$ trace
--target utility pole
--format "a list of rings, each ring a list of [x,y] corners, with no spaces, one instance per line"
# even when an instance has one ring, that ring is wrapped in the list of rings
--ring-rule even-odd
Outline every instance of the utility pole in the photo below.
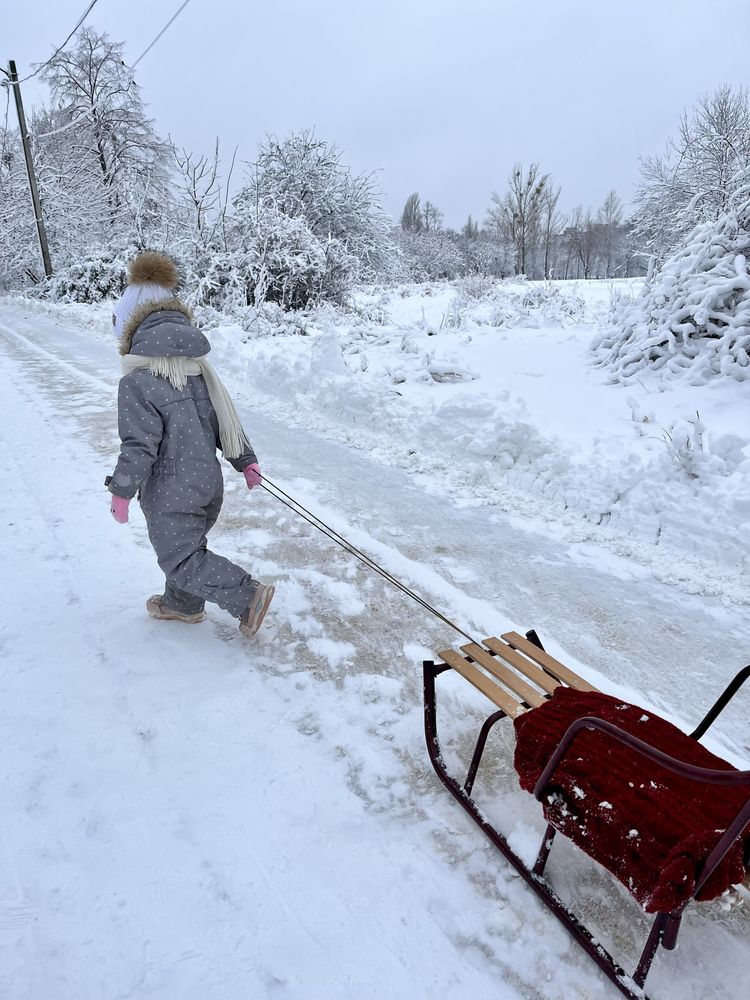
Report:
[[[10,84],[13,89],[30,190],[39,242],[46,278],[51,277],[53,272],[39,195],[31,152],[16,65],[13,60],[9,60],[9,74]]]

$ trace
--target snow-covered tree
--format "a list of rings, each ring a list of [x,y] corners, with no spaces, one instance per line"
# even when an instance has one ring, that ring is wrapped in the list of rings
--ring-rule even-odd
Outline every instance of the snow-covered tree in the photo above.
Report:
[[[71,45],[60,51],[42,72],[42,77],[49,85],[53,102],[52,113],[63,121],[64,137],[67,147],[74,152],[83,169],[96,169],[109,207],[110,238],[120,232],[127,238],[135,234],[145,239],[160,220],[168,200],[167,147],[158,137],[146,113],[139,89],[123,59],[123,45],[85,26],[77,32]],[[55,128],[46,134],[40,133],[40,139],[54,137]]]
[[[83,155],[76,140],[67,129],[72,119],[68,109],[52,109],[43,106],[35,111],[31,125],[31,141],[48,237],[56,266],[62,266],[81,254],[89,254],[94,247],[115,243],[123,245],[131,241],[127,237],[117,238],[124,231],[121,220],[113,227],[109,195],[94,157]]]
[[[237,271],[229,289],[219,288],[219,299],[226,304],[228,291],[232,290],[232,304],[260,304],[265,301],[274,301],[287,308],[299,309],[324,299],[342,300],[358,276],[360,262],[348,249],[345,242],[334,237],[321,239],[312,231],[304,217],[287,215],[270,201],[259,203],[251,202],[247,190],[234,200],[234,214],[227,224],[228,253],[213,254],[201,287],[204,301],[216,305],[216,282],[221,286],[228,284],[224,276],[229,263]],[[235,291],[241,288],[239,299]]]
[[[547,278],[551,277],[555,269],[557,246],[557,238],[563,227],[563,219],[557,208],[562,188],[548,183],[543,191],[540,208],[540,221],[539,225],[543,256],[543,276]]]
[[[611,188],[597,214],[597,223],[600,228],[599,250],[603,269],[603,277],[608,278],[613,277],[617,265],[616,262],[621,243],[621,234],[623,217],[622,204],[615,190]]]
[[[549,175],[539,173],[539,165],[533,162],[525,172],[522,164],[518,163],[513,167],[508,180],[508,189],[504,196],[492,192],[492,204],[488,214],[488,221],[491,226],[508,236],[514,245],[516,254],[516,274],[526,274],[531,263],[531,256],[539,235],[539,229],[544,193],[549,182]]]
[[[750,275],[747,268],[750,251],[750,183],[745,183],[729,201],[728,208],[718,219],[700,223],[667,259],[661,269],[653,273],[636,300],[621,299],[615,305],[610,326],[595,340],[592,349],[599,364],[610,370],[613,381],[631,382],[644,369],[688,374],[691,381],[700,382],[718,375],[730,376],[742,381],[750,379]]]
[[[29,280],[39,281],[40,261],[36,231],[21,147],[20,137],[17,130],[1,129],[0,134],[0,289],[12,287]]]
[[[234,204],[236,213],[257,211],[262,206],[272,206],[286,217],[303,219],[308,229],[322,246],[342,244],[351,260],[357,261],[358,276],[364,280],[375,277],[393,251],[387,219],[380,205],[380,196],[372,174],[356,175],[341,162],[341,154],[335,145],[316,137],[312,131],[301,131],[280,139],[270,136],[261,144],[257,157]]]
[[[661,260],[701,221],[715,220],[725,212],[743,171],[750,165],[750,108],[746,89],[724,86],[711,95],[700,97],[691,114],[683,111],[676,136],[669,138],[665,154],[645,157],[641,164],[642,180],[637,192],[636,233],[644,248]]]
[[[130,248],[166,242],[174,215],[165,157],[166,145],[160,141],[146,115],[139,91],[122,59],[123,46],[87,27],[77,32],[69,46],[57,53],[39,76],[50,86],[51,100],[36,107],[29,119],[29,136],[54,270],[86,262],[87,273],[106,272],[113,254]],[[3,161],[0,170],[0,271],[13,283],[42,280],[33,215],[29,202],[21,145],[17,130],[4,130],[1,143]],[[83,287],[78,276],[70,275],[71,288]]]
[[[422,219],[425,232],[436,232],[442,228],[443,213],[438,207],[428,200],[426,201],[422,210]]]
[[[467,222],[462,229],[461,234],[467,240],[478,240],[480,236],[480,228],[478,223],[473,219],[471,214],[469,214]]]
[[[572,214],[569,225],[566,229],[564,235],[577,265],[576,276],[588,279],[594,276],[596,264],[600,252],[601,242],[601,229],[592,217],[590,209],[584,210],[582,206],[578,206]]]
[[[440,279],[452,279],[464,273],[466,269],[466,260],[455,234],[445,231],[423,231],[419,233],[404,232],[400,234],[399,242],[409,276],[415,281],[422,281]]]
[[[403,210],[401,218],[401,228],[405,231],[419,232],[423,225],[421,204],[419,194],[415,192],[408,197]]]
[[[185,227],[181,238],[191,244],[194,253],[199,253],[213,245],[219,235],[222,216],[219,143],[217,139],[212,156],[197,155],[184,148],[171,147],[172,162],[175,170],[178,198]]]
[[[515,255],[514,249],[509,242],[498,238],[490,233],[479,231],[476,238],[465,239],[461,245],[466,265],[467,272],[485,277],[508,277],[514,273]]]

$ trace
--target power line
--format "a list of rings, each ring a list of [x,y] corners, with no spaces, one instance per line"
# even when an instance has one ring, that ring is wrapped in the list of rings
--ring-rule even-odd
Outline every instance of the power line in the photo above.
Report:
[[[36,76],[48,65],[52,62],[59,53],[67,44],[86,19],[99,0],[91,0],[87,7],[65,39],[54,51],[52,55],[32,72],[25,77],[18,80],[19,85]],[[188,4],[191,0],[185,0],[157,35],[129,68],[132,71],[156,44]],[[0,67],[6,75],[4,68]]]
[[[185,0],[161,30],[131,66],[123,65],[132,72],[138,64],[156,44],[191,0]],[[88,109],[76,120],[49,132],[42,133],[36,137],[39,139],[49,137],[69,130],[80,124],[83,119],[97,109],[99,101],[97,102]],[[129,90],[135,81],[132,75],[127,89]]]
[[[83,14],[79,18],[75,26],[69,33],[61,45],[57,47],[51,56],[43,63],[38,66],[34,71],[18,81],[19,84],[31,79],[36,76],[48,65],[52,62],[59,53],[67,44],[86,19],[98,0],[91,0]]]
[[[153,47],[176,19],[182,11],[188,4],[191,0],[185,0],[153,40],[129,68],[133,71],[138,64]]]

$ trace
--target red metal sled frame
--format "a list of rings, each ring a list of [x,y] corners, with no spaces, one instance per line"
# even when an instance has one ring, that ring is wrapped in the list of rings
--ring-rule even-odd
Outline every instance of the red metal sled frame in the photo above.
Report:
[[[446,664],[423,661],[425,734],[429,756],[437,775],[462,807],[567,929],[621,993],[632,1000],[649,1000],[643,988],[654,957],[660,945],[669,951],[675,947],[682,915],[690,900],[673,912],[656,914],[635,972],[630,977],[587,928],[563,902],[543,875],[544,869],[556,831],[548,824],[534,868],[529,868],[512,849],[503,835],[486,818],[470,796],[490,729],[507,714],[501,710],[490,715],[481,728],[466,780],[462,785],[448,773],[438,740],[435,677],[452,668]],[[585,718],[570,726],[536,786],[534,795],[540,800],[555,768],[577,733],[586,726],[602,728],[612,736],[665,766],[700,780],[750,785],[750,772],[711,772],[676,761],[601,720]],[[709,856],[695,890],[697,895],[735,841],[750,824],[750,797]],[[697,739],[709,728],[750,674],[749,665],[734,678],[691,736]],[[529,632],[526,637],[543,649],[535,632]]]

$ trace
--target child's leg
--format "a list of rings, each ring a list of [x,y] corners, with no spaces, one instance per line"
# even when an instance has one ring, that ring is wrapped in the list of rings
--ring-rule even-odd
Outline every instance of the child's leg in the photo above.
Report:
[[[215,520],[222,502],[219,496],[207,506],[195,508],[191,511],[158,510],[150,503],[144,507],[150,540],[156,552],[159,564],[167,579],[165,602],[172,608],[171,595],[187,594],[196,599],[196,606],[204,601],[216,603],[238,619],[247,609],[257,583],[243,568],[207,549],[206,533]]]

